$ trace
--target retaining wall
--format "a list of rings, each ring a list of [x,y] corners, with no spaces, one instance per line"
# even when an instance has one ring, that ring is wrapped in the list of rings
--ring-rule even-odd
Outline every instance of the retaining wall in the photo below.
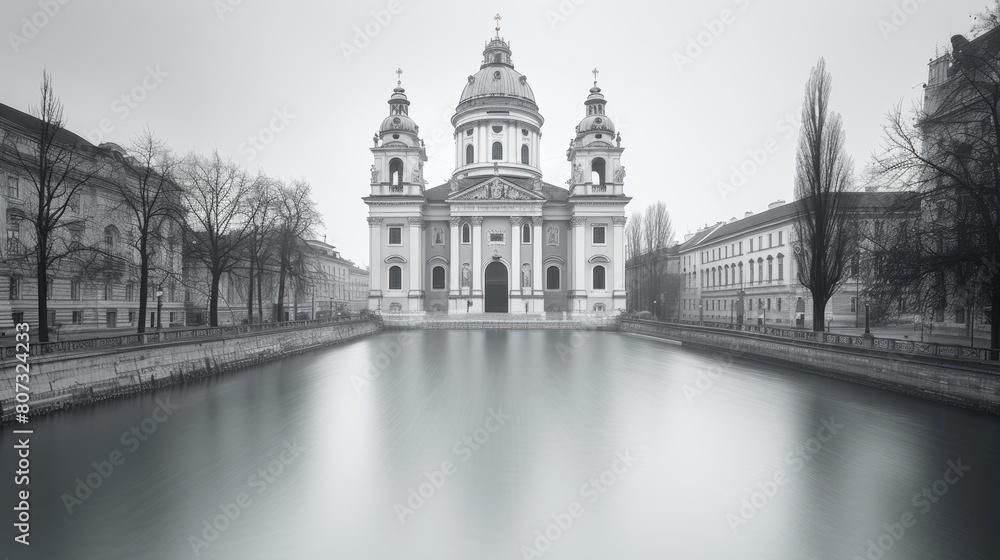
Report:
[[[822,343],[770,338],[762,335],[730,332],[721,329],[703,328],[625,319],[621,323],[622,332],[649,335],[681,342],[685,347],[729,353],[760,361],[780,364],[826,376],[1000,415],[1000,365],[988,363],[961,362],[939,358],[928,358],[880,350],[830,345]]]
[[[247,334],[226,338],[189,340],[121,348],[114,351],[55,354],[29,357],[30,373],[30,415],[35,416],[52,410],[137,392],[193,378],[202,377],[276,359],[381,332],[381,323],[373,318],[308,328]],[[10,420],[14,411],[16,359],[6,359],[0,365],[0,400],[5,420]]]

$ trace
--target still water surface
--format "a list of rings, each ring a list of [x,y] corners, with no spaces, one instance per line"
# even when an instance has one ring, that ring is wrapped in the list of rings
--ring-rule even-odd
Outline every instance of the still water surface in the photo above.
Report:
[[[609,333],[591,333],[581,346],[570,332],[443,331],[387,334],[227,375],[32,421],[32,545],[27,549],[11,544],[11,529],[0,548],[13,559],[523,559],[845,559],[881,556],[884,560],[1000,559],[1000,419],[805,373],[683,350],[669,343]],[[4,428],[2,468],[14,465],[10,427]],[[76,488],[89,477],[97,489]]]

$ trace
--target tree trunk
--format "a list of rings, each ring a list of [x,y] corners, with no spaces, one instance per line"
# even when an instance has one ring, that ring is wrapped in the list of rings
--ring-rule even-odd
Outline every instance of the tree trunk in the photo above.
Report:
[[[249,270],[248,287],[247,308],[248,314],[247,321],[247,325],[253,325],[254,283],[254,257],[253,248],[251,248],[250,261],[248,269]]]
[[[1000,273],[994,272],[991,283],[992,291],[990,321],[991,319],[990,332],[990,346],[991,350],[989,358],[995,361],[1000,359]]]
[[[279,281],[276,306],[278,317],[276,318],[276,322],[280,322],[284,320],[284,302],[285,286],[286,272],[284,264],[281,264],[279,272]]]
[[[144,235],[140,240],[140,276],[138,318],[137,333],[141,334],[145,332],[145,318],[147,309],[148,295],[148,283],[149,271],[147,249],[147,239]]]
[[[825,309],[827,302],[814,295],[813,298],[813,332],[824,332],[825,328]]]
[[[262,289],[263,267],[259,259],[258,259],[257,282],[257,290],[258,312],[258,319],[261,325],[264,323],[263,303],[262,294]]]
[[[219,287],[221,279],[221,271],[212,270],[212,272],[209,301],[209,327],[218,327],[218,309]]]
[[[48,342],[48,316],[47,311],[48,283],[46,261],[46,246],[47,240],[44,235],[39,237],[37,255],[37,271],[38,295],[37,299],[38,321],[38,340],[42,343]],[[23,299],[23,294],[17,294],[17,295]]]

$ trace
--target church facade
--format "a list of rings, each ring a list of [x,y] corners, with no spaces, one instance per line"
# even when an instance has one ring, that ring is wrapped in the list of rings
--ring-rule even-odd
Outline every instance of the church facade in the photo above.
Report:
[[[417,124],[408,116],[410,102],[399,83],[388,100],[389,112],[374,139],[370,194],[362,199],[369,206],[370,250],[369,308],[384,313],[540,313],[566,311],[582,314],[608,313],[626,307],[624,238],[625,208],[630,199],[624,194],[621,140],[605,110],[606,101],[596,82],[585,102],[586,112],[566,153],[572,174],[565,187],[545,183],[540,166],[543,118],[525,76],[514,69],[508,43],[498,35],[487,43],[479,71],[468,77],[453,118],[456,166],[448,183],[429,188],[422,176],[426,155]]]

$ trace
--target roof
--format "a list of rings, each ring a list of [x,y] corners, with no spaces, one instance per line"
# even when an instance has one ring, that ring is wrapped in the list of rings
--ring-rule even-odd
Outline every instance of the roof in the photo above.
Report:
[[[699,232],[695,236],[680,245],[680,252],[690,251],[697,247],[711,243],[770,224],[793,219],[801,207],[798,202],[784,204],[733,222],[724,223],[709,227]],[[857,191],[842,194],[847,198],[846,203],[849,208],[856,209],[880,209],[887,210],[899,206],[900,202],[910,193],[900,192],[880,192]]]
[[[542,183],[541,191],[537,191],[548,200],[554,202],[566,202],[569,197],[569,191],[564,188],[548,184]],[[429,202],[444,202],[452,192],[451,183],[445,183],[424,191],[424,198]],[[458,188],[454,192],[491,180],[494,176],[482,176],[469,178],[457,179]],[[527,190],[531,191],[531,179],[518,177],[500,176],[505,180],[515,184]]]
[[[34,137],[39,135],[41,120],[34,116],[4,104],[0,102],[0,124],[5,128],[9,128],[21,133]],[[57,143],[68,146],[72,146],[86,150],[92,150],[97,149],[93,144],[80,136],[62,127],[58,132],[56,139]]]

